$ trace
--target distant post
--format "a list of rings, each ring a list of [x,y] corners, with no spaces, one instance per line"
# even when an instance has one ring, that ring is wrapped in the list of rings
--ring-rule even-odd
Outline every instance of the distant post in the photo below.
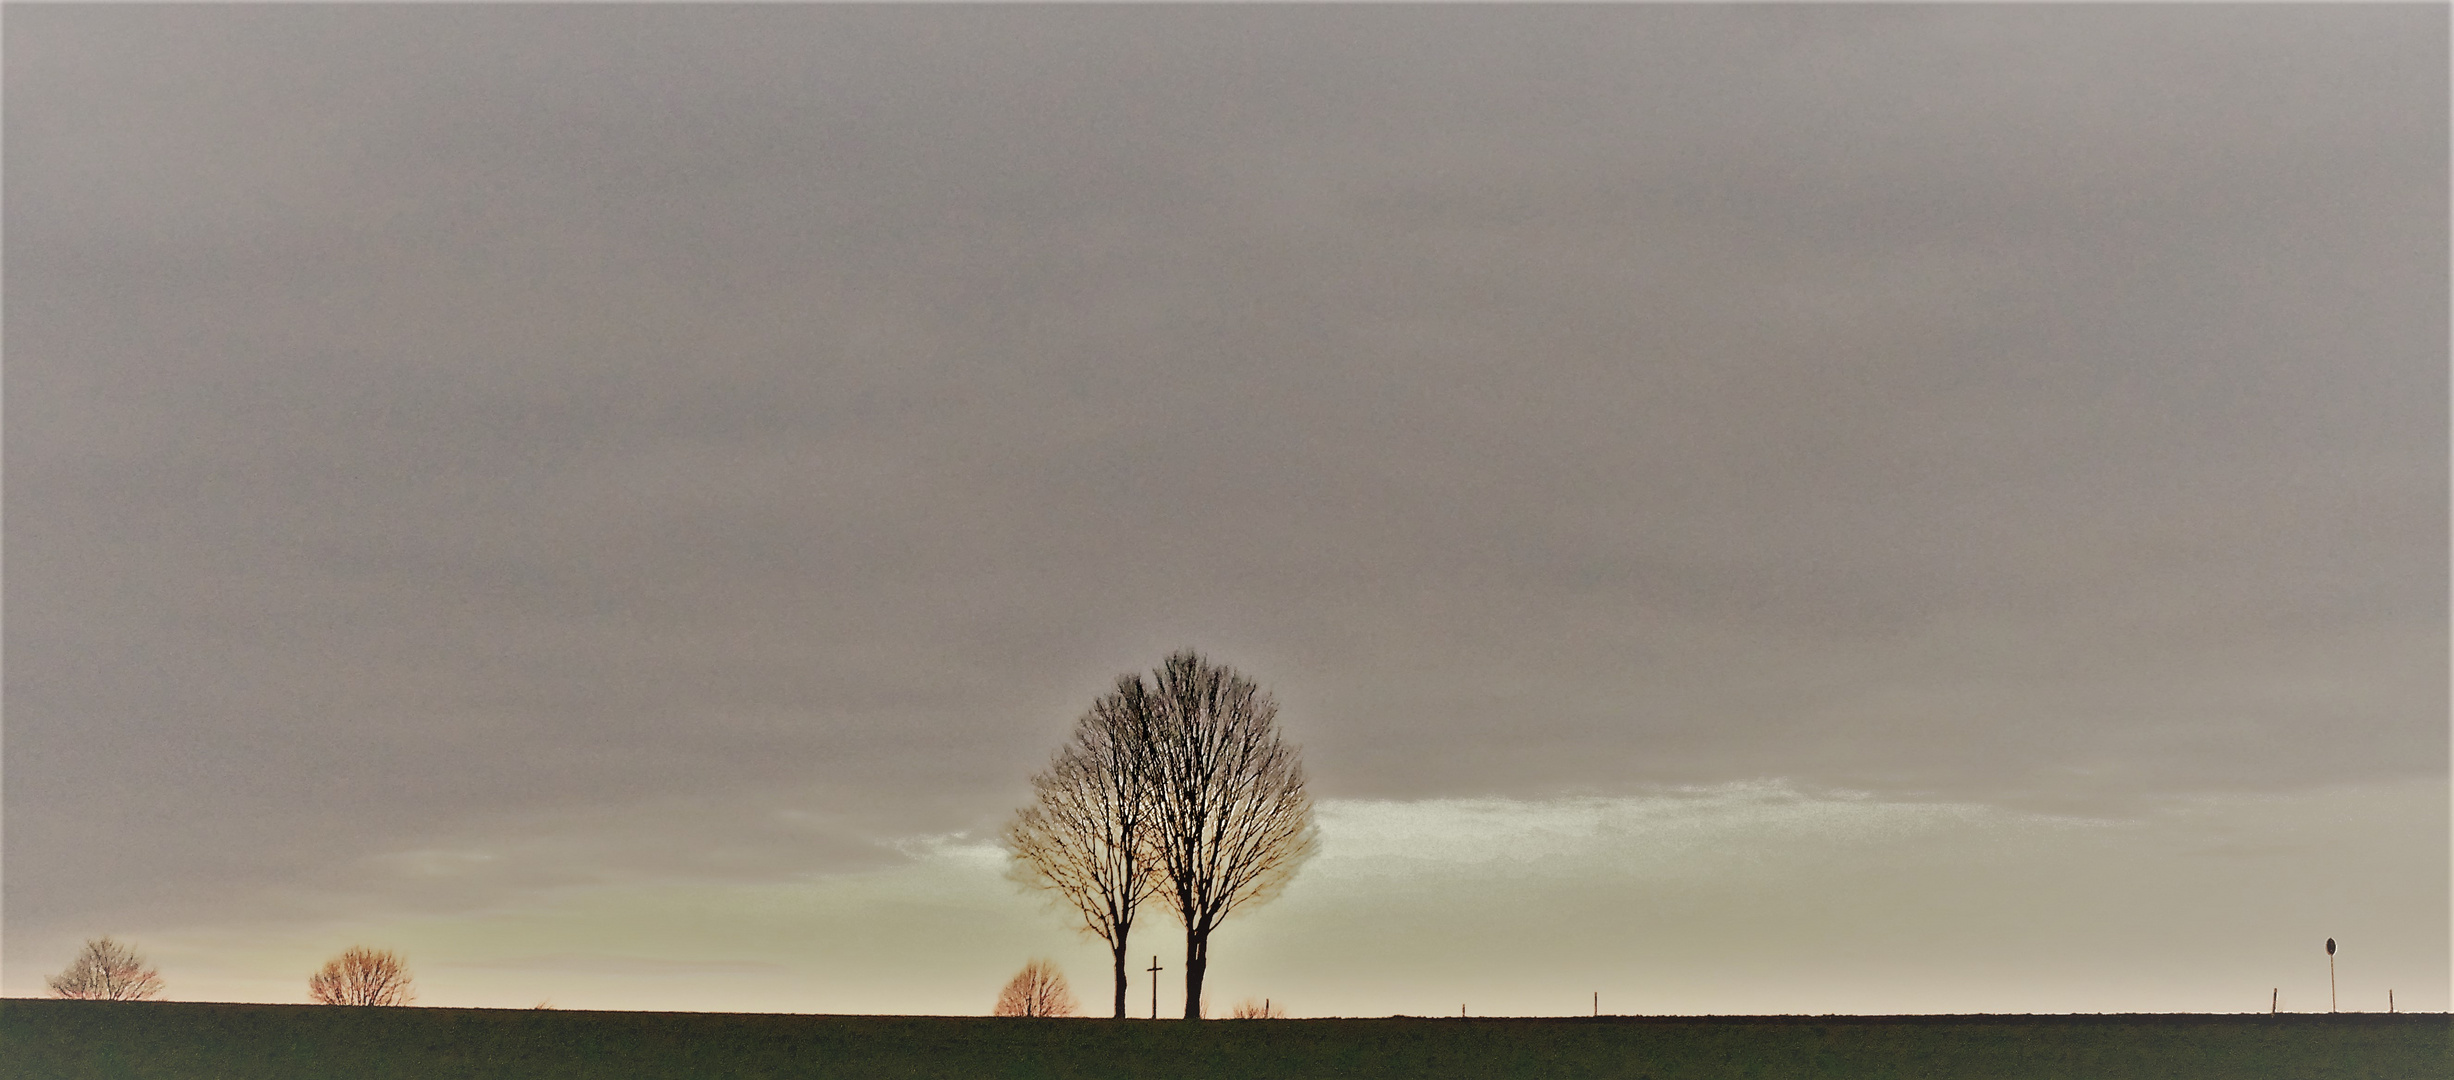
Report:
[[[1594,1018],[1598,1018],[1598,990],[1594,992],[1593,1009]]]
[[[1157,964],[1157,958],[1154,953],[1152,966],[1148,970],[1152,977],[1151,983],[1152,993],[1151,1019],[1156,1020],[1156,1013],[1158,990],[1156,975],[1164,969]]]
[[[2271,1001],[2270,1014],[2275,1015],[2278,1009],[2279,997],[2279,988],[2273,988],[2271,991]]]
[[[2334,957],[2336,950],[2336,943],[2334,939],[2330,938],[2326,940],[2325,949],[2329,959],[2330,987],[2330,1013],[2336,1012],[2336,989]]]

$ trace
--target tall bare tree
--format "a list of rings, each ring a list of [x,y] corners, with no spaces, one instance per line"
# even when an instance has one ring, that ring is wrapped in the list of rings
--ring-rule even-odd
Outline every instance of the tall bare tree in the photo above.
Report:
[[[1317,849],[1317,831],[1297,749],[1285,742],[1276,726],[1277,704],[1248,677],[1186,649],[1166,658],[1145,701],[1149,708],[1151,836],[1152,857],[1165,883],[1160,890],[1186,928],[1185,1019],[1201,1019],[1208,941],[1215,928],[1235,910],[1272,899]]]
[[[1128,675],[1078,720],[1072,740],[1033,781],[1035,802],[1019,812],[1003,834],[1015,879],[1051,891],[1073,906],[1080,917],[1082,930],[1108,943],[1113,961],[1114,1018],[1126,1016],[1128,939],[1139,905],[1158,888],[1148,841],[1150,734],[1149,690],[1139,677]]]
[[[992,1015],[1003,1017],[1059,1017],[1077,1015],[1077,1006],[1064,977],[1050,960],[1033,959],[1002,989]]]
[[[87,941],[79,955],[58,975],[45,980],[49,993],[58,998],[122,1001],[145,1000],[156,996],[163,990],[158,971],[146,965],[143,959],[129,947],[106,936]]]
[[[329,962],[309,980],[310,993],[318,1003],[329,1005],[388,1006],[408,1005],[414,998],[410,977],[401,957],[392,952],[353,946]]]

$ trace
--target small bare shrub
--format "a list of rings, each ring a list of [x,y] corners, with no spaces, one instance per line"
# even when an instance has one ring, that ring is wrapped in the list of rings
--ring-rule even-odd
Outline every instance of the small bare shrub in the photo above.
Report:
[[[309,979],[310,993],[318,1003],[329,1005],[400,1006],[409,1004],[414,998],[410,977],[400,956],[387,950],[353,947],[332,960]]]
[[[1062,974],[1051,961],[1034,958],[1002,990],[992,1013],[996,1016],[1025,1017],[1077,1016],[1077,1005]]]
[[[45,981],[50,993],[58,998],[125,1001],[150,999],[161,993],[163,987],[157,970],[151,968],[130,948],[105,936],[87,941],[79,956],[60,974]]]
[[[1247,998],[1234,1007],[1230,1018],[1239,1020],[1256,1019],[1285,1019],[1283,1007],[1266,998],[1259,1001]]]

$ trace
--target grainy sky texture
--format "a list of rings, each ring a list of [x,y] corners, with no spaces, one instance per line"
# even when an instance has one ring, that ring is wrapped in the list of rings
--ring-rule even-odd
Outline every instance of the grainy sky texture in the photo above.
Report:
[[[1213,948],[1213,1002],[1267,994],[1300,1015],[1618,1011],[2124,1011],[2324,1007],[2322,938],[2338,937],[2346,1008],[2448,1005],[2448,15],[2444,5],[1945,7],[10,6],[5,25],[5,991],[33,995],[86,936],[113,932],[149,952],[176,997],[300,1001],[313,966],[352,942],[407,952],[428,1004],[978,1013],[1030,954],[1057,956],[1096,1003],[1101,954],[1001,878],[991,838],[1071,721],[1112,678],[1190,644],[1271,687],[1322,799],[1323,852],[1277,903],[1235,920]],[[1175,970],[1182,938],[1154,912],[1133,947]]]

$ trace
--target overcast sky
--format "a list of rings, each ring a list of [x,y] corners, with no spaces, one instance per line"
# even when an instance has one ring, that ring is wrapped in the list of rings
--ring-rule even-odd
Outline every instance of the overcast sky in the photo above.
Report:
[[[1113,677],[1192,645],[1271,688],[1321,799],[1325,850],[1277,903],[1231,922],[1214,955],[1214,1002],[1267,993],[1302,1013],[1579,1012],[1593,990],[1628,1011],[2092,1011],[2323,1006],[2321,938],[2342,938],[2346,1007],[2448,1003],[2448,17],[2444,5],[1924,7],[10,6],[5,24],[5,994],[35,995],[88,935],[116,933],[155,957],[174,997],[303,1001],[305,973],[349,943],[403,948],[432,1004],[978,1013],[1028,955],[1058,955],[1096,1005],[1102,955],[1001,877],[990,840],[1074,719]],[[1133,947],[1174,968],[1182,936],[1154,914]]]

